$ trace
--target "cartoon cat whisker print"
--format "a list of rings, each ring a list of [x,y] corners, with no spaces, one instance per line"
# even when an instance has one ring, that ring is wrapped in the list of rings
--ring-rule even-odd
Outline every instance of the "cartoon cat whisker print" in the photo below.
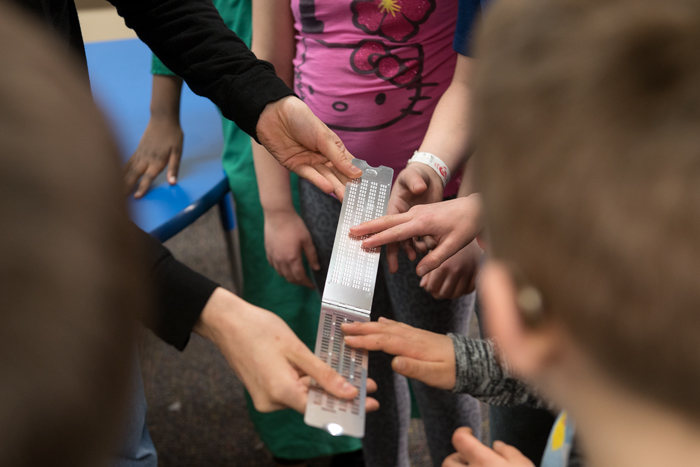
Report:
[[[423,94],[423,88],[438,85],[438,83],[423,83],[422,78],[424,55],[422,45],[387,45],[375,40],[369,39],[352,44],[332,43],[317,39],[303,38],[302,43],[302,59],[295,69],[295,91],[331,129],[356,132],[375,131],[389,127],[409,115],[419,115],[423,112],[414,109],[417,103],[432,98]],[[305,74],[316,71],[308,68],[306,58],[309,48],[322,47],[333,49],[338,53],[329,54],[333,63],[325,63],[324,66],[345,69],[345,73],[355,74],[360,79],[378,79],[377,87],[367,83],[362,83],[361,89],[381,88],[381,82],[389,83],[395,88],[390,92],[378,92],[372,97],[367,96],[369,91],[359,94],[355,92],[339,95],[337,84],[316,79],[314,88],[305,84]],[[366,106],[359,105],[360,99],[364,104],[369,100],[382,107],[382,112],[366,112]],[[325,82],[329,85],[328,89],[318,84]]]

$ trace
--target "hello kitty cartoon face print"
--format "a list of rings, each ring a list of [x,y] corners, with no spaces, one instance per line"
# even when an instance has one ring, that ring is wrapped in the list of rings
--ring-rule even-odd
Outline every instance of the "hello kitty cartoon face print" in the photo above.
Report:
[[[301,33],[295,61],[295,92],[331,129],[355,132],[375,131],[389,127],[411,115],[421,115],[420,102],[433,98],[425,90],[438,84],[424,81],[425,52],[423,45],[413,40],[436,7],[435,0],[326,0],[298,0],[298,10],[301,26]],[[325,8],[324,12],[319,13],[319,8]]]

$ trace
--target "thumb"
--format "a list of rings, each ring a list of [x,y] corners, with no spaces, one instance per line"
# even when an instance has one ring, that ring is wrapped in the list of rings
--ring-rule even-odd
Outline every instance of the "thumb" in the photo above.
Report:
[[[458,243],[448,240],[447,240],[428,253],[417,265],[416,272],[418,276],[422,277],[429,272],[436,269],[445,262],[445,261],[453,256],[466,245],[462,246]]]
[[[320,271],[320,266],[316,250],[313,243],[312,239],[308,236],[303,242],[302,246],[310,267],[315,271]]]
[[[303,372],[315,380],[324,390],[337,397],[344,399],[352,399],[358,394],[358,390],[328,365],[313,354],[307,347],[303,346],[300,351],[291,353],[289,356],[290,361]]]
[[[428,187],[426,182],[422,176],[421,173],[416,170],[410,170],[406,172],[406,179],[403,181],[412,194],[416,195],[421,194],[426,191]]]
[[[392,361],[392,369],[396,372],[407,377],[418,380],[430,386],[442,389],[453,389],[446,381],[446,372],[450,371],[444,363],[434,362],[427,362],[414,359],[407,357],[395,357]]]
[[[329,160],[338,171],[350,178],[356,178],[362,175],[362,171],[351,163],[354,158],[346,148],[344,144],[336,134],[322,123],[318,118],[314,116],[320,127],[318,130],[318,151]]]
[[[493,450],[498,454],[502,456],[511,463],[518,465],[527,466],[531,466],[532,464],[527,457],[522,454],[518,449],[501,441],[495,441],[493,444]]]

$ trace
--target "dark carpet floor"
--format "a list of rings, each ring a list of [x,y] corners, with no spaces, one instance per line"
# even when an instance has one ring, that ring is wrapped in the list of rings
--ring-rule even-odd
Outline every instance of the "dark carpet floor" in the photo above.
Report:
[[[216,348],[207,341],[194,335],[185,351],[181,353],[160,341],[148,331],[141,332],[139,344],[146,395],[149,405],[148,426],[158,452],[160,467],[175,467],[274,466],[274,462],[257,435],[253,425],[248,418],[242,385]],[[212,210],[187,229],[166,243],[176,257],[197,271],[202,273],[230,289],[232,284],[223,235],[216,210]],[[427,467],[431,465],[421,420],[413,420],[410,432],[410,454],[413,467]],[[317,459],[309,463],[311,467],[327,466],[329,459]]]

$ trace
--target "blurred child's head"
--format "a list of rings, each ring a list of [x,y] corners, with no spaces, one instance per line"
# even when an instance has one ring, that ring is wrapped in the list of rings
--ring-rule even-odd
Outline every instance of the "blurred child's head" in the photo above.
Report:
[[[629,0],[499,0],[486,16],[478,50],[475,99],[476,134],[480,157],[478,179],[484,192],[493,257],[498,265],[485,278],[485,290],[495,283],[501,298],[490,296],[496,334],[514,367],[537,380],[556,357],[555,349],[563,340],[572,344],[610,379],[647,397],[700,418],[700,165],[700,16],[694,2]],[[504,327],[501,319],[515,309],[519,290],[540,291],[542,318],[534,325],[521,317]],[[513,341],[526,347],[507,352]]]
[[[144,307],[143,276],[125,210],[116,151],[107,128],[92,101],[83,76],[65,64],[67,53],[50,38],[5,3],[0,3],[0,225],[0,466],[100,466],[109,450],[115,450],[114,439],[123,410],[131,361],[133,317]]]

